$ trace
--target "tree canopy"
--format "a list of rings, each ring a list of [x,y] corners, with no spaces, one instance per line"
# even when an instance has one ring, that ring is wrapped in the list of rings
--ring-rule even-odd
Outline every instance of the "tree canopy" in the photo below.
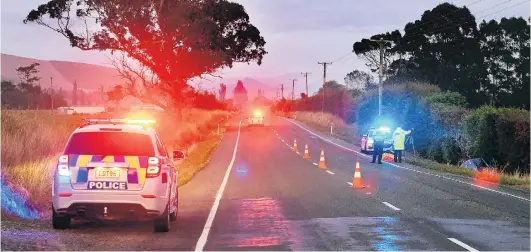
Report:
[[[405,24],[403,36],[398,30],[374,35],[369,38],[365,38],[353,44],[354,52],[366,61],[372,71],[379,64],[379,44],[370,40],[382,38],[393,42],[384,43],[385,55],[385,70],[384,75],[388,76],[387,81],[395,84],[411,80],[425,82],[437,85],[443,90],[457,92],[465,96],[471,106],[490,104],[498,106],[509,106],[529,108],[529,45],[530,39],[529,26],[524,18],[504,18],[499,22],[492,20],[488,22],[484,21],[478,26],[476,18],[467,7],[458,7],[449,3],[443,3],[430,10],[425,11],[419,19]]]
[[[265,42],[258,29],[250,23],[249,17],[242,5],[224,0],[175,0],[169,1],[149,0],[52,0],[29,12],[24,22],[33,23],[47,27],[61,34],[69,40],[71,46],[86,50],[105,50],[124,53],[127,57],[137,61],[147,73],[136,71],[128,65],[121,71],[132,72],[130,80],[140,80],[144,89],[153,89],[171,97],[175,105],[179,106],[183,92],[187,87],[187,81],[203,74],[213,74],[218,68],[231,67],[237,62],[256,62],[260,65],[266,52],[264,48]],[[139,95],[137,87],[130,83],[128,89],[129,93]],[[146,93],[142,93],[145,98],[157,99]]]

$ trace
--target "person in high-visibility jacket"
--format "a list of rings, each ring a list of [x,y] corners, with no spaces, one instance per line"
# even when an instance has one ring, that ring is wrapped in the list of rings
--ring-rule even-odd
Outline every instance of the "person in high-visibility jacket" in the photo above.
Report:
[[[405,139],[406,135],[410,134],[411,130],[407,131],[403,130],[401,126],[401,125],[396,128],[396,129],[393,134],[393,138],[394,156],[394,162],[398,162],[401,163],[402,161],[402,153],[405,148]]]

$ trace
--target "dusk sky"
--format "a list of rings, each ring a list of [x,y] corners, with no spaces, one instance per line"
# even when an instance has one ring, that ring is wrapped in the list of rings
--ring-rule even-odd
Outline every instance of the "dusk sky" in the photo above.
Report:
[[[300,72],[312,72],[309,77],[310,93],[315,92],[322,82],[323,67],[317,64],[318,61],[335,61],[328,69],[328,79],[335,79],[342,83],[345,74],[355,69],[368,70],[363,61],[353,54],[348,55],[352,50],[353,43],[363,38],[379,33],[397,29],[402,30],[407,22],[418,19],[425,10],[432,8],[444,1],[430,0],[282,0],[235,0],[244,6],[251,18],[251,22],[258,27],[265,39],[268,53],[265,57],[262,66],[241,64],[222,71],[223,76],[234,78],[242,78],[246,77],[263,78],[271,77],[287,84],[290,78],[296,77],[301,85],[304,82]],[[102,52],[86,52],[70,47],[67,39],[47,28],[35,25],[24,25],[22,21],[30,10],[47,0],[2,0],[1,13],[1,51],[8,54],[39,59],[73,61],[105,65],[109,65],[109,61]],[[503,17],[520,16],[529,17],[530,9],[529,0],[456,0],[451,2],[459,6],[467,5],[479,22],[484,19],[499,19]]]

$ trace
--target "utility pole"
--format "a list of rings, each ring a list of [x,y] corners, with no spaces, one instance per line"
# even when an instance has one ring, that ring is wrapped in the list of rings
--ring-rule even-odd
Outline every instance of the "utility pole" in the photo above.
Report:
[[[378,39],[380,40],[375,40],[371,39],[371,41],[376,42],[379,44],[380,48],[380,55],[379,74],[379,81],[378,90],[379,98],[378,115],[380,116],[382,112],[382,96],[383,88],[382,84],[383,72],[383,68],[384,48],[384,43],[393,42],[389,40],[385,40],[382,38]]]
[[[308,84],[308,75],[312,73],[306,72],[302,72],[304,73],[300,73],[305,77],[306,87],[306,93],[307,97],[309,97]]]
[[[282,99],[284,99],[284,88],[282,83],[281,85],[281,89]]]
[[[292,101],[294,101],[294,87],[296,79],[291,79],[292,81]]]
[[[323,81],[322,92],[322,113],[324,113],[325,97],[325,91],[326,75],[326,71],[327,65],[332,64],[332,62],[319,62],[317,63],[323,65],[324,69]]]

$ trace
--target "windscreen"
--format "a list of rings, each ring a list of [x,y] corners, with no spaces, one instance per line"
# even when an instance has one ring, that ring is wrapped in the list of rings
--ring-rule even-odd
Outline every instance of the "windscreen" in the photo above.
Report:
[[[154,148],[151,139],[148,135],[126,132],[80,132],[80,133],[73,134],[68,143],[65,151],[65,155],[73,154],[86,155],[102,155],[125,156],[154,156]]]

